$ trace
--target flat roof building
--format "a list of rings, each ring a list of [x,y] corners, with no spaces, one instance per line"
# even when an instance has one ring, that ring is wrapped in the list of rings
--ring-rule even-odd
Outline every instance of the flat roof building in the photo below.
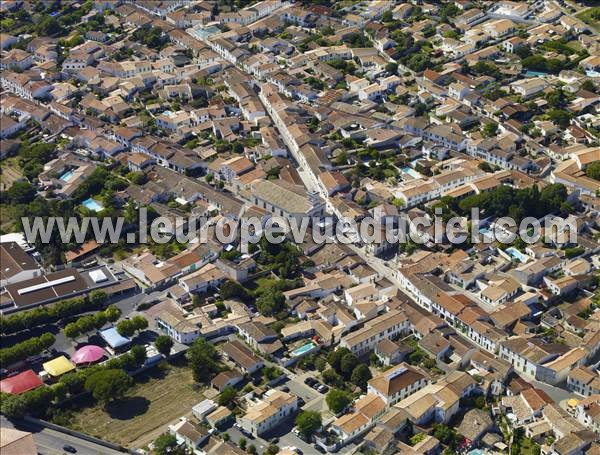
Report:
[[[73,268],[67,268],[63,270],[33,278],[10,285],[6,287],[8,295],[16,308],[4,310],[8,311],[25,309],[30,307],[47,304],[55,301],[73,297],[117,283],[118,281],[107,267],[103,266],[98,268],[81,272]]]

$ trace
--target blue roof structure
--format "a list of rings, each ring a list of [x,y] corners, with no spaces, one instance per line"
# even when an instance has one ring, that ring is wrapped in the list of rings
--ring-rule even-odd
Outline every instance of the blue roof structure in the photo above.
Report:
[[[106,342],[111,348],[115,349],[121,347],[130,343],[130,339],[122,336],[118,333],[116,327],[113,327],[100,331],[100,335]]]

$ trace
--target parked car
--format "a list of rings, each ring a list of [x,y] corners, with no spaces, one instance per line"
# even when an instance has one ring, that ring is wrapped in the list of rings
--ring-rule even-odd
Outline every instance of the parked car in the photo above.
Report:
[[[318,382],[317,380],[311,377],[309,377],[305,379],[304,382],[306,385],[312,386]]]
[[[288,393],[286,392],[290,392],[290,390],[288,386],[285,386],[281,388],[282,391]]]
[[[76,453],[77,451],[78,450],[74,447],[70,445],[67,444],[63,446],[63,450],[70,453]]]
[[[241,427],[240,429],[239,429],[241,433],[249,439],[255,439],[254,435],[252,433]]]

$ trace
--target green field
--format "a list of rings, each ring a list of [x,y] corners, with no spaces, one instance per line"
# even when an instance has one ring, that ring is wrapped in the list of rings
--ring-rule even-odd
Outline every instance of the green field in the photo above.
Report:
[[[183,415],[190,414],[191,407],[203,399],[202,393],[193,389],[193,381],[191,369],[184,365],[168,365],[164,369],[156,368],[136,378],[136,383],[123,400],[108,405],[106,409],[101,405],[95,404],[72,411],[69,426],[76,430],[132,448],[145,446],[166,430],[166,425]]]
[[[0,175],[0,190],[4,191],[10,188],[15,181],[23,177],[20,168],[18,164],[18,157],[13,157],[2,160],[0,163],[1,172]]]
[[[587,24],[593,27],[596,31],[600,31],[600,7],[593,7],[576,14],[577,19],[578,18]]]

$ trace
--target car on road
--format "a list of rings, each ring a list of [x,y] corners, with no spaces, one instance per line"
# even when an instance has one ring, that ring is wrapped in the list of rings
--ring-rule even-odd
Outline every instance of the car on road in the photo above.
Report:
[[[311,377],[309,377],[304,380],[304,382],[305,384],[311,386],[311,387],[315,385],[315,384],[319,382],[315,379]]]
[[[74,447],[70,445],[67,444],[62,447],[62,449],[65,451],[71,453],[77,453],[77,449]]]
[[[323,384],[319,383],[319,384],[315,386],[315,389],[319,392],[323,394],[328,392],[329,391],[329,387]]]
[[[249,439],[255,439],[254,435],[250,432],[243,428],[240,428],[239,430],[243,435]]]
[[[300,407],[304,406],[305,402],[305,400],[303,398],[299,397],[297,399],[297,403],[298,407]]]

